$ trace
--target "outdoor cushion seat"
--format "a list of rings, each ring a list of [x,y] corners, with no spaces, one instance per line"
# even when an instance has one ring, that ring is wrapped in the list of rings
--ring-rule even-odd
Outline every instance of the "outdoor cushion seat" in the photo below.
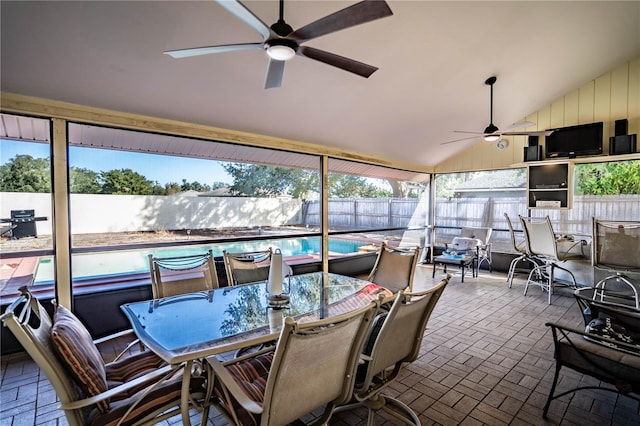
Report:
[[[253,358],[249,358],[246,362],[240,363],[230,364],[227,369],[235,381],[252,400],[259,403],[263,400],[269,369],[273,360],[274,351],[270,351]],[[217,379],[214,384],[214,391],[221,404],[230,412],[234,411],[238,417],[239,423],[243,425],[256,425],[260,423],[260,416],[249,412],[242,407],[235,399],[231,399],[232,407],[225,397],[223,387]]]

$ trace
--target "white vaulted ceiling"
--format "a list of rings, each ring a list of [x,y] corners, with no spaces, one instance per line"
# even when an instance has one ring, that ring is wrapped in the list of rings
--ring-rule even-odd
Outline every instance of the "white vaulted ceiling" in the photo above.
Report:
[[[76,1],[16,2],[3,0],[0,4],[1,26],[0,90],[8,92],[260,134],[329,146],[422,166],[434,166],[475,142],[441,145],[445,141],[461,137],[454,130],[482,131],[489,123],[489,90],[483,81],[492,74],[499,77],[494,89],[494,122],[502,129],[624,62],[640,56],[640,1],[564,2],[515,1],[479,2],[387,1],[395,15],[309,41],[305,44],[380,67],[368,80],[300,56],[286,63],[282,88],[263,90],[267,53],[254,50],[178,59],[163,54],[164,50],[221,44],[260,42],[262,37],[213,1]],[[285,20],[295,29],[356,2],[285,0]],[[250,1],[243,3],[268,25],[278,19],[278,1]]]

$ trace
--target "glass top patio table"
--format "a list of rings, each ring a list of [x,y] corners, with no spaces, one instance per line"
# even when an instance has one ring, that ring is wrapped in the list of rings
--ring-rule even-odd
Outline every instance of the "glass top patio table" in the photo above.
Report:
[[[121,306],[140,341],[170,364],[176,364],[277,339],[283,316],[291,316],[302,322],[312,321],[338,315],[365,306],[381,295],[386,298],[393,296],[390,291],[373,283],[350,277],[329,273],[320,272],[292,276],[283,286],[283,291],[289,293],[290,301],[282,309],[272,307],[268,304],[265,282],[222,288],[153,300],[125,304]]]

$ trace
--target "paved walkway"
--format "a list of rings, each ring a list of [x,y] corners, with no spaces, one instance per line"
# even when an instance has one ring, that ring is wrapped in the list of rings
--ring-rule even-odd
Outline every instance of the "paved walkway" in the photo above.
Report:
[[[508,288],[504,274],[481,271],[478,278],[467,276],[464,283],[460,283],[460,275],[453,269],[454,275],[429,321],[420,358],[405,368],[402,379],[389,387],[387,393],[400,398],[419,414],[423,425],[625,425],[640,424],[640,403],[608,392],[584,391],[552,401],[548,421],[543,420],[541,414],[553,377],[554,366],[551,334],[544,325],[547,320],[577,326],[582,326],[581,314],[573,298],[568,294],[554,296],[552,305],[546,304],[546,298],[538,288],[532,288],[526,297],[522,295],[523,279],[515,278],[513,289]],[[60,411],[56,410],[55,393],[34,363],[22,354],[2,357],[0,425],[62,425],[67,424]],[[359,410],[333,416],[331,425],[366,425],[366,412]],[[416,290],[429,287],[443,277],[440,271],[431,279],[431,266],[418,266],[416,277]],[[577,381],[592,382],[594,380],[563,368],[559,385],[561,391]],[[226,425],[226,420],[214,411],[209,418],[208,425]],[[399,424],[381,413],[375,424]],[[180,424],[179,417],[164,424]],[[194,412],[194,424],[198,424],[199,417]]]

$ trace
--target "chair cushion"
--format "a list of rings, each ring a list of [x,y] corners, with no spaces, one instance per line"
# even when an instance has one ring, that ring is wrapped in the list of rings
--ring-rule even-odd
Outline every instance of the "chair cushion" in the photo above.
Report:
[[[66,366],[81,389],[89,396],[94,396],[107,391],[106,375],[104,362],[90,334],[76,316],[63,306],[58,306],[54,315],[51,333],[55,352],[62,364]],[[109,410],[109,402],[104,400],[97,403],[97,408],[104,413]]]
[[[110,389],[135,379],[145,374],[165,366],[166,362],[152,352],[147,350],[125,358],[111,364],[107,364],[105,369],[107,384]],[[126,394],[120,394],[112,398],[111,403],[115,400],[125,398],[134,394],[147,385],[143,384],[138,387],[129,389]]]
[[[179,407],[181,398],[182,375],[178,375],[156,386],[146,394],[147,389],[142,389],[128,397],[118,400],[112,400],[110,404],[110,410],[106,413],[102,413],[96,409],[90,412],[87,424],[93,426],[116,426],[120,420],[127,412],[133,403],[136,403],[135,407],[127,416],[126,420],[121,423],[121,426],[125,426],[139,423],[143,419],[147,416],[153,414],[157,415],[168,409]],[[190,389],[192,393],[198,392],[202,394],[205,382],[204,378],[200,377],[192,377],[190,383]]]
[[[263,403],[267,377],[273,360],[274,352],[273,351],[227,366],[226,368],[238,385],[242,388],[249,398],[258,403]],[[234,398],[231,402],[231,407],[225,397],[219,381],[215,381],[214,390],[222,406],[229,412],[235,411],[241,425],[259,425],[261,416],[250,413],[243,409]]]

